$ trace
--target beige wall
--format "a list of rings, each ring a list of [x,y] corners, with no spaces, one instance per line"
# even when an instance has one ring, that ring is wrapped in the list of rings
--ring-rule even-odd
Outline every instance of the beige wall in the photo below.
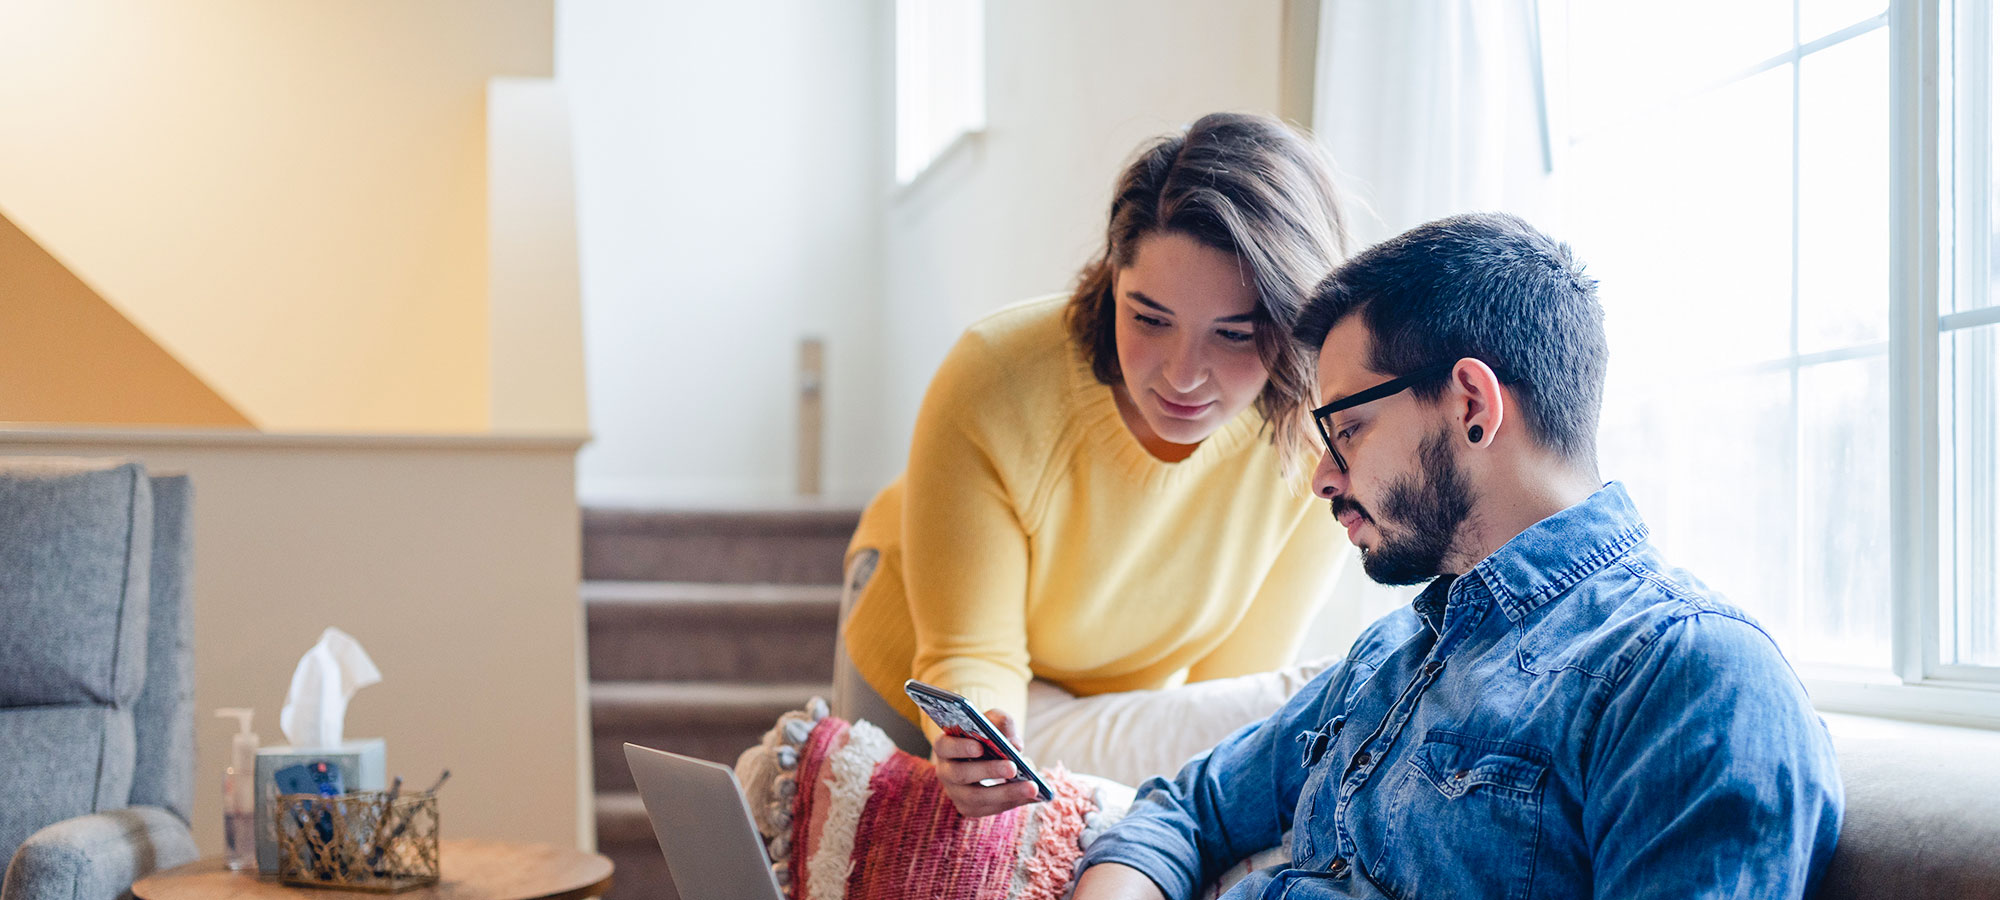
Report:
[[[0,214],[0,422],[133,423],[246,427],[250,422],[6,218]]]
[[[382,670],[383,682],[359,691],[349,710],[345,734],[386,738],[389,770],[422,785],[448,766],[454,775],[440,797],[441,822],[449,836],[502,838],[587,846],[595,842],[589,800],[579,580],[579,520],[573,492],[575,439],[312,437],[211,432],[165,435],[77,430],[45,432],[0,429],[0,455],[136,456],[153,468],[187,471],[193,479],[195,703],[197,748],[195,834],[203,853],[221,853],[219,788],[233,726],[212,717],[214,707],[252,706],[263,742],[284,743],[277,716],[295,663],[329,624],[356,636]]]
[[[485,88],[492,77],[552,74],[554,0],[316,0],[281,3],[235,0],[134,4],[103,0],[60,2],[0,2],[0,208],[254,423],[270,430],[465,432],[490,426]]]

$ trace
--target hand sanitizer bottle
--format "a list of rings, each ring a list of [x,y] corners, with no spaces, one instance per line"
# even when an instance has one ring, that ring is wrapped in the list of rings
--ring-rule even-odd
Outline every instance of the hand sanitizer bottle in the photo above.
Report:
[[[254,807],[255,785],[255,759],[259,737],[251,730],[252,710],[245,708],[222,708],[215,711],[218,718],[237,718],[240,730],[232,739],[231,763],[225,771],[223,786],[223,801],[228,868],[235,871],[253,871],[257,868]]]

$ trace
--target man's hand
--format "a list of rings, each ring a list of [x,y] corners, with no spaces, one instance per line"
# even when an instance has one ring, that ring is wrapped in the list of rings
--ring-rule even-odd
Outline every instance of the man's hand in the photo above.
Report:
[[[1071,900],[1165,900],[1164,896],[1152,880],[1136,869],[1119,863],[1102,863],[1087,869],[1077,884]]]
[[[975,738],[941,735],[933,745],[933,759],[943,790],[962,816],[974,818],[992,815],[1035,801],[1039,792],[1033,782],[999,783],[983,786],[981,782],[1009,779],[1018,774],[1014,765],[1006,759],[981,760],[987,753],[986,746]],[[1013,721],[1001,709],[986,710],[986,717],[1018,748],[1019,741]]]

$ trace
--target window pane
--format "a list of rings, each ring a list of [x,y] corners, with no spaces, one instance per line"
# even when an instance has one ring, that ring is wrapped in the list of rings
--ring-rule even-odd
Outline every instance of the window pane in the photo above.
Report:
[[[1652,114],[1652,107],[1715,83],[1793,48],[1793,0],[1686,0],[1674,3],[1641,3],[1606,0],[1578,0],[1568,5],[1568,43],[1571,109],[1578,133],[1591,133],[1618,120]]]
[[[909,184],[962,135],[985,127],[983,0],[897,0],[895,7],[895,139],[896,176],[899,184]]]
[[[1994,304],[1993,284],[2000,281],[2000,180],[1993,176],[2000,168],[2000,142],[1993,141],[1993,120],[2000,116],[2000,90],[1995,89],[1993,49],[2000,46],[2000,18],[1989,6],[1966,6],[1964,27],[1979,27],[1985,46],[1969,46],[1963,37],[1958,42],[1965,53],[1957,58],[1968,67],[1958,82],[1958,89],[1972,93],[1971,99],[1985,98],[1983,116],[1967,117],[1957,123],[1959,141],[1971,140],[1986,147],[1985,157],[1955,174],[1969,188],[1976,185],[1985,189],[1978,205],[1983,207],[1984,222],[1966,222],[1967,233],[1956,236],[1959,242],[1983,241],[1983,253],[1968,261],[1985,269],[1984,282],[1954,292],[1952,303],[1954,310],[1981,308]]]
[[[1799,208],[1799,351],[1811,353],[1887,340],[1889,176],[1888,139],[1888,30],[1878,29],[1803,58],[1800,67]]]
[[[1801,521],[1803,544],[1803,619],[1794,623],[1797,659],[1825,663],[1887,667],[1892,663],[1889,559],[1888,368],[1885,355],[1805,367],[1799,374]]]
[[[1995,459],[2000,459],[2000,441],[1996,441],[1996,419],[2000,419],[2000,367],[1996,367],[1995,352],[2000,325],[1954,331],[1943,336],[1940,363],[1942,422],[1940,477],[1947,526],[1942,592],[1945,602],[1940,621],[1941,659],[1948,664],[2000,665],[2000,601],[1996,601],[1996,567],[2000,567],[2000,525],[1996,518],[1996,491],[2000,491]]]
[[[1991,50],[2000,40],[2000,18],[1984,3],[1944,3],[1951,39],[1941,47],[1949,54],[1940,86],[1951,101],[1951,114],[1940,124],[1941,143],[1948,157],[1949,188],[1945,199],[1953,206],[1947,221],[1952,289],[1940,297],[1940,305],[1947,314],[1992,306],[1994,282],[2000,282],[2000,181],[1992,176],[2000,167],[2000,145],[1992,140],[1992,121],[2000,109],[2000,92],[1995,91]]]
[[[1980,87],[1988,101],[1985,117],[1981,121],[1961,123],[1961,127],[1976,134],[1990,149],[1980,176],[1984,186],[1987,215],[1985,234],[1962,235],[1961,240],[1981,240],[1985,242],[1986,282],[1977,293],[1962,292],[1955,299],[1960,309],[1990,306],[1994,301],[1993,283],[2000,282],[2000,179],[1993,174],[2000,169],[2000,143],[1993,140],[1993,121],[2000,116],[2000,90],[1996,90],[1994,74],[1997,68],[1992,57],[1996,48],[2000,48],[2000,18],[1989,6],[1981,5],[1967,8],[1978,16],[1983,16],[1985,46],[1977,50],[1984,75]]]
[[[1656,542],[1671,563],[1689,570],[1757,618],[1797,660],[1795,634],[1801,619],[1798,584],[1798,516],[1795,432],[1790,371],[1785,370],[1662,379],[1660,371],[1634,366],[1622,358],[1623,349],[1646,337],[1621,329],[1610,334],[1612,362],[1599,441],[1603,476],[1626,483]]]
[[[1611,348],[1600,449],[1604,476],[1626,482],[1664,552],[1758,618],[1797,663],[1887,669],[1892,661],[1888,526],[1888,32],[1879,26],[1792,61],[1780,58],[1794,49],[1793,2],[1691,6],[1572,0],[1568,25],[1569,151],[1558,170],[1563,232],[1600,284]],[[1886,0],[1841,0],[1800,20],[1818,38],[1879,15]]]
[[[1888,4],[1883,0],[1806,0],[1799,5],[1799,38],[1801,43],[1809,43],[1827,35],[1886,12]]]
[[[1779,68],[1707,94],[1664,115],[1575,143],[1563,179],[1564,230],[1591,273],[1602,282],[1608,327],[1614,331],[1614,364],[1639,370],[1686,372],[1690,346],[1701,346],[1701,364],[1715,369],[1783,358],[1789,353],[1791,324],[1791,80],[1789,68]]]

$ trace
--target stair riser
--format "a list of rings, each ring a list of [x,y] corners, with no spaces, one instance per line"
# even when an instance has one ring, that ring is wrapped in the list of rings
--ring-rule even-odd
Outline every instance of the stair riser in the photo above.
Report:
[[[599,792],[636,790],[623,749],[626,742],[733,766],[742,751],[756,744],[776,720],[777,713],[759,722],[695,727],[673,727],[657,728],[627,727],[615,733],[599,732],[593,736],[593,761],[595,772],[595,790]]]
[[[604,896],[603,900],[679,900],[663,855],[655,840],[649,836],[643,843],[600,844],[599,851],[611,859],[614,867],[613,887]]]
[[[644,808],[636,793],[600,792],[596,795],[595,823],[598,843],[602,846],[641,844],[652,847],[654,843],[654,833]]]
[[[699,534],[664,535],[628,532],[586,533],[584,556],[584,578],[590,580],[665,581],[718,583],[839,584],[848,535],[755,535]]]
[[[666,863],[631,795],[619,793],[634,789],[622,746],[629,742],[729,764],[760,738],[782,712],[800,707],[811,694],[829,695],[824,686],[835,659],[835,605],[844,554],[860,511],[811,508],[760,512],[593,509],[583,510],[583,578],[589,582],[696,582],[691,595],[686,586],[600,585],[585,591],[593,700],[592,751],[598,790],[611,798],[599,812],[600,851],[613,859],[617,872],[607,900],[678,900]],[[722,590],[723,603],[697,585],[819,585],[822,591]]]
[[[836,625],[832,608],[808,621],[761,623],[683,616],[591,615],[588,630],[590,676],[593,681],[707,681],[741,683],[825,680],[833,672]]]

